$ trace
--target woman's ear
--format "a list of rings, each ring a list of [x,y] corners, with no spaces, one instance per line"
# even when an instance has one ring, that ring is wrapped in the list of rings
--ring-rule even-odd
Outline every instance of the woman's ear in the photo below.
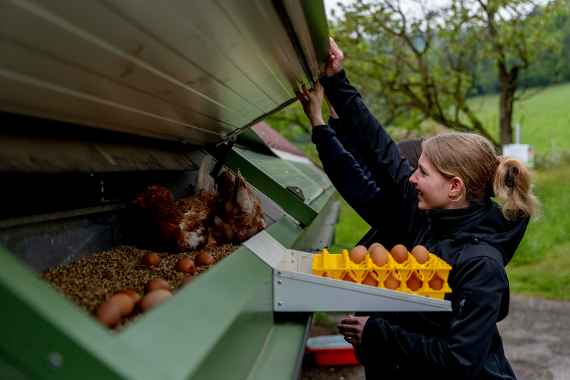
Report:
[[[464,200],[465,196],[465,186],[463,180],[458,177],[452,177],[449,181],[449,187],[448,196],[451,201],[455,202]]]

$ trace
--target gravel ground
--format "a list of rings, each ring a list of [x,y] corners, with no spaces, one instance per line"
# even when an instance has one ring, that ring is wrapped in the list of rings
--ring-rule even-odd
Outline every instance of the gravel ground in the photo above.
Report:
[[[570,380],[570,302],[552,301],[521,296],[512,296],[509,316],[499,326],[504,343],[506,353],[515,371],[519,380]]]
[[[517,376],[518,380],[570,380],[570,302],[553,301],[516,295],[512,296],[509,316],[498,325],[503,339],[506,353]],[[347,380],[364,380],[364,372],[362,366],[317,368],[307,357],[303,365],[301,380],[322,380],[326,379]],[[312,331],[312,335],[338,334],[336,330],[329,325],[325,327],[321,326],[315,326]],[[338,319],[339,315],[331,317]]]

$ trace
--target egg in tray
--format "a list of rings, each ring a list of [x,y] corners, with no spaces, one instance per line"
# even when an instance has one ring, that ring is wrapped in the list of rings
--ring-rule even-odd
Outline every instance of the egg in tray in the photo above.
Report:
[[[435,255],[427,251],[425,247],[418,245],[410,253],[405,246],[398,244],[389,252],[379,243],[374,243],[368,249],[360,244],[349,251],[344,249],[340,254],[332,254],[326,249],[314,255],[312,261],[312,273],[319,276],[327,277],[375,287],[400,291],[439,299],[443,299],[446,293],[451,292],[448,282],[448,277],[451,266]]]

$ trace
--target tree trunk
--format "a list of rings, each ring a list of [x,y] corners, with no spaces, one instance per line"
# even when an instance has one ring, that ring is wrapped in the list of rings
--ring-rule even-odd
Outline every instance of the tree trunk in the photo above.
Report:
[[[499,65],[500,93],[499,123],[500,129],[500,144],[503,145],[513,143],[513,132],[512,123],[514,108],[514,102],[517,84],[519,69],[518,67],[513,67],[509,72],[504,65]]]

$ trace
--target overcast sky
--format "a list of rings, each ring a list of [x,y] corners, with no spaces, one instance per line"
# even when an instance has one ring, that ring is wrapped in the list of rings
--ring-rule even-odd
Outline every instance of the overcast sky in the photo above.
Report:
[[[331,15],[331,9],[335,9],[338,16],[340,9],[337,5],[337,3],[349,4],[355,1],[353,0],[324,0],[325,7],[327,15],[330,19]],[[416,3],[412,0],[401,0],[401,3],[404,8],[408,7],[409,11],[413,13],[414,3]],[[449,0],[423,0],[427,3],[431,5],[438,5],[445,4]]]
[[[337,3],[349,4],[355,1],[353,0],[324,0],[325,7],[328,17],[331,18],[331,9],[336,9],[337,16],[341,9],[337,6]],[[403,7],[405,10],[407,7],[407,13],[414,14],[414,9],[417,8],[417,0],[400,0]],[[449,4],[450,0],[421,0],[426,4],[430,6],[439,6]],[[538,0],[537,3],[540,4],[546,4],[551,0]],[[415,14],[421,14],[420,12]]]

